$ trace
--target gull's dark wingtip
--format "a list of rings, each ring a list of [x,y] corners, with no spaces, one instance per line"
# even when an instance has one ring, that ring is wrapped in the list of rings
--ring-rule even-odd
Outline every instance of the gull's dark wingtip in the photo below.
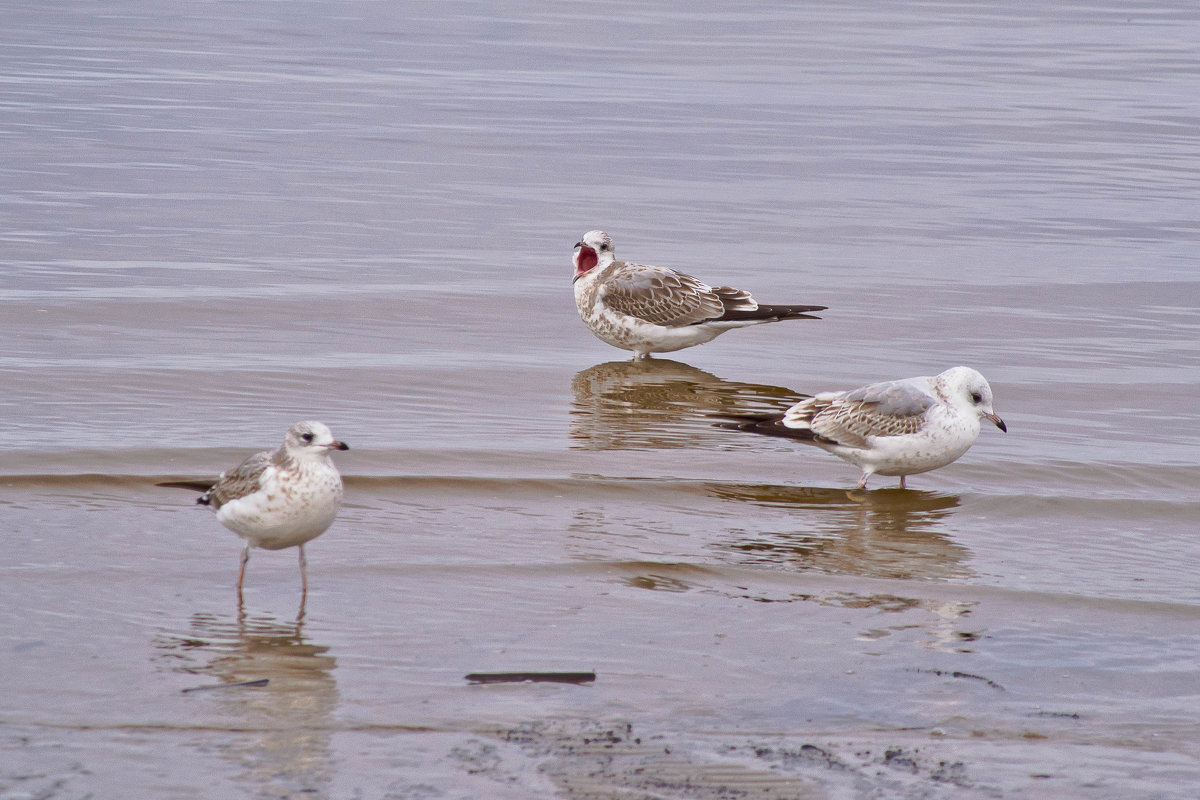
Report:
[[[821,319],[821,317],[809,312],[825,311],[829,308],[825,306],[813,305],[806,305],[802,306],[784,306],[780,308],[786,309],[786,313],[779,318],[781,319]]]
[[[770,436],[793,439],[804,441],[812,441],[817,438],[810,428],[792,428],[784,425],[784,415],[780,413],[758,413],[756,414],[728,415],[711,415],[721,420],[711,424],[715,427],[728,430],[735,430]]]
[[[156,482],[155,486],[167,488],[176,488],[202,492],[207,492],[213,485],[213,480],[182,480],[180,481],[168,481]]]

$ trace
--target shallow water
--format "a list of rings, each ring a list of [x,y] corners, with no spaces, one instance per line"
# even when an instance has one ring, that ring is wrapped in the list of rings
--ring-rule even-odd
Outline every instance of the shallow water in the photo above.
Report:
[[[4,522],[0,795],[7,797],[811,797],[1191,797],[1200,774],[1198,588],[1200,284],[1194,273],[1200,13],[1188,5],[842,4],[832,8],[519,4],[502,13],[472,4],[314,3],[198,6],[184,14],[152,3],[10,9],[0,39],[0,221],[0,373],[7,438],[0,455],[0,517]],[[813,448],[714,428],[712,415],[781,408],[807,393],[940,370],[964,362],[987,374],[1010,433],[988,429],[960,462],[897,488],[885,478],[856,493],[854,468]],[[823,320],[762,326],[644,364],[598,342],[578,323],[569,293],[571,244],[595,226],[613,234],[620,257],[684,268],[768,300],[828,304]],[[339,456],[348,499],[336,525],[308,548],[310,592],[301,614],[295,553],[254,553],[242,610],[233,591],[240,543],[187,494],[154,483],[213,476],[307,417],[323,420],[354,449]],[[596,670],[592,685],[468,685],[468,672]]]

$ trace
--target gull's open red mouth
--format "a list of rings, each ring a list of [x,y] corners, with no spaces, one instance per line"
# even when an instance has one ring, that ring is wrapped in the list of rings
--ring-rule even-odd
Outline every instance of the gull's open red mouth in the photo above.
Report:
[[[574,257],[575,273],[573,280],[578,278],[597,266],[598,262],[598,257],[595,251],[587,245],[580,244]]]

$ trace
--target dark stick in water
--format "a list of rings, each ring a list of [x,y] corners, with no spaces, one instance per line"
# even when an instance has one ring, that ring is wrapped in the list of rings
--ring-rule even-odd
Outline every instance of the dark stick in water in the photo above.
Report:
[[[185,693],[199,691],[236,688],[257,687],[265,686],[269,683],[269,679],[266,678],[234,683],[208,685],[186,688],[180,690]]]
[[[466,681],[480,684],[526,682],[544,682],[578,684],[593,682],[596,678],[595,671],[589,672],[511,672],[489,673],[472,673],[465,676]]]

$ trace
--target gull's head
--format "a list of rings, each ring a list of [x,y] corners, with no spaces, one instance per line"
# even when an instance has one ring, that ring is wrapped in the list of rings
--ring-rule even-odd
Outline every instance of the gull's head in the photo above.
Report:
[[[575,244],[573,260],[575,270],[573,280],[577,280],[595,268],[606,266],[614,261],[614,251],[612,239],[608,234],[600,230],[593,230],[586,233],[580,241]]]
[[[995,412],[993,406],[993,394],[990,386],[982,374],[970,367],[960,366],[948,370],[939,375],[937,379],[944,389],[948,398],[953,402],[974,410],[980,418],[989,420],[1001,430],[1007,432],[1006,424]]]
[[[290,428],[284,440],[284,447],[294,456],[327,456],[331,450],[349,450],[348,444],[335,440],[329,428],[321,422],[313,421],[298,422]]]

